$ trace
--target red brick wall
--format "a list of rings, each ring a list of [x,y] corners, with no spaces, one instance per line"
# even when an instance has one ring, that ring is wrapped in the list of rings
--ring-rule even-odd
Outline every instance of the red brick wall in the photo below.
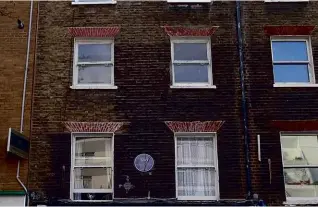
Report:
[[[318,2],[288,3],[273,3],[255,2],[243,3],[243,29],[245,49],[244,53],[245,60],[247,95],[249,110],[249,122],[251,142],[252,172],[253,190],[268,202],[278,204],[285,199],[283,174],[279,132],[272,127],[271,120],[309,120],[318,118],[318,88],[273,88],[274,81],[271,57],[270,37],[264,33],[264,27],[271,25],[279,26],[296,25],[300,26],[313,25],[317,25],[318,13]],[[317,68],[318,64],[318,35],[317,30],[314,30],[311,37],[315,71],[316,82],[317,82],[318,72]],[[262,162],[257,161],[257,151],[256,138],[258,133],[261,136]],[[269,176],[268,159],[272,160],[272,183],[270,184]]]
[[[69,198],[70,134],[58,134],[65,130],[63,121],[102,122],[110,121],[129,122],[127,132],[115,134],[115,197],[145,197],[147,193],[143,185],[145,179],[133,168],[133,160],[136,155],[143,152],[153,154],[156,164],[156,168],[149,182],[152,187],[152,197],[173,198],[175,194],[174,143],[173,134],[165,124],[164,121],[225,121],[218,134],[218,145],[220,180],[220,194],[222,199],[246,198],[245,173],[243,138],[241,128],[240,91],[235,21],[235,2],[214,2],[202,8],[177,10],[170,9],[167,2],[120,2],[115,5],[97,5],[73,6],[68,2],[40,2],[40,16],[37,67],[35,85],[29,184],[31,190],[42,193],[49,198]],[[115,39],[115,84],[119,86],[117,90],[70,90],[72,82],[73,38],[68,35],[68,27],[112,27],[119,26],[121,31]],[[170,89],[170,39],[164,30],[163,26],[201,27],[206,28],[219,27],[212,36],[213,80],[218,89]],[[132,183],[136,186],[127,196],[123,189],[118,188],[118,184],[123,184],[124,175],[129,175]]]
[[[0,15],[0,49],[1,53],[0,58],[0,114],[1,119],[0,126],[0,190],[23,190],[16,179],[17,159],[7,156],[6,149],[8,132],[9,126],[19,131],[20,129],[21,107],[26,56],[27,40],[29,21],[30,2],[0,2],[0,9],[0,10],[5,12]],[[34,12],[33,31],[29,67],[25,110],[24,129],[24,133],[29,137],[30,127],[31,98],[32,80],[33,76],[34,42],[35,33],[34,30],[36,21],[36,5],[35,3]],[[21,163],[21,171],[20,173],[21,179],[25,184],[27,181],[28,161],[24,159]],[[17,21],[18,17],[25,25],[24,29],[17,29]],[[1,9],[6,6],[8,9]]]

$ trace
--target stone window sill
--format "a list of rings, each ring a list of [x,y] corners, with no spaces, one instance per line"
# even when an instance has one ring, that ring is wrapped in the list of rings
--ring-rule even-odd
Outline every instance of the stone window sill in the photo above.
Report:
[[[90,5],[105,4],[115,4],[118,2],[116,1],[95,1],[97,2],[91,1],[92,2],[88,1],[86,2],[73,2],[70,4],[75,5]]]
[[[84,86],[77,85],[73,86],[70,86],[71,89],[118,89],[118,87],[116,86],[99,86],[97,85],[93,86],[95,85],[89,86]]]
[[[276,83],[272,85],[275,87],[318,87],[318,84],[304,83],[295,84],[281,83]]]
[[[191,86],[192,85],[185,85],[183,86],[179,85],[181,86],[177,85],[171,85],[170,88],[175,89],[216,89],[216,85],[212,85],[204,86],[195,85]]]

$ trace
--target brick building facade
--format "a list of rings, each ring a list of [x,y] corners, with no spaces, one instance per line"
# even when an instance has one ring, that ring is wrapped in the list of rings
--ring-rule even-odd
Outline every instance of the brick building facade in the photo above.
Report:
[[[39,192],[43,197],[65,199],[70,199],[71,132],[110,132],[104,129],[110,126],[111,121],[124,125],[114,135],[114,178],[113,193],[114,199],[121,198],[147,197],[169,199],[176,197],[174,132],[180,131],[207,132],[217,132],[219,187],[220,199],[244,199],[246,188],[245,183],[244,152],[240,116],[240,94],[238,66],[238,57],[236,45],[235,2],[218,2],[197,6],[191,9],[174,7],[166,2],[119,2],[112,5],[72,5],[68,2],[40,2],[39,35],[37,55],[37,72],[35,83],[29,186],[32,191]],[[171,38],[182,39],[178,36],[189,36],[189,39],[210,39],[212,54],[213,84],[205,88],[171,88],[170,64],[171,60]],[[73,68],[74,40],[98,38],[114,39],[114,85],[118,88],[106,89],[80,89],[73,84]],[[140,153],[148,153],[156,162],[151,174],[141,174],[134,166],[134,158]],[[125,184],[127,174],[133,187],[127,194],[123,187],[118,186]]]
[[[244,200],[248,191],[244,143],[245,139],[242,105],[242,89],[240,79],[240,61],[238,49],[236,3],[216,1],[212,3],[177,5],[163,1],[149,2],[119,1],[113,4],[73,5],[69,2],[40,2],[37,53],[37,61],[32,120],[32,133],[30,157],[30,173],[28,185],[33,203],[75,204],[70,200],[113,200],[112,205],[123,200],[134,202],[147,198],[152,201],[182,204],[182,199],[207,200],[205,204],[212,205],[211,200]],[[242,2],[240,10],[242,18],[244,83],[248,118],[247,133],[250,142],[251,190],[270,204],[281,204],[286,200],[285,191],[294,193],[291,186],[284,186],[284,177],[281,146],[289,156],[285,148],[286,139],[311,140],[314,148],[313,133],[316,129],[315,84],[314,72],[316,39],[314,27],[317,20],[315,9],[318,3],[312,2],[284,3]],[[187,181],[180,181],[181,176],[185,177],[188,166],[178,159],[180,149],[184,150],[185,140],[191,144],[191,139],[213,146],[214,161],[197,170],[206,170],[214,173],[209,193],[197,196],[188,192]],[[93,167],[110,169],[100,173],[109,180],[107,186],[100,183],[100,189],[96,190],[97,184],[85,160],[95,161],[96,152],[88,151],[89,139],[104,144],[111,154],[104,155],[112,160]],[[276,47],[283,54],[287,53],[284,43],[290,42],[307,46],[306,60],[291,60],[272,62],[276,57]],[[294,64],[306,66],[308,80],[295,76],[288,78],[297,80],[292,85],[284,84],[281,68],[288,64],[298,69]],[[134,164],[140,154],[151,155],[154,164],[150,171],[146,171],[149,156],[144,169],[137,170]],[[307,185],[315,191],[315,177],[314,172],[308,181],[298,183]],[[85,72],[89,69],[99,74],[98,70],[103,67],[110,75],[90,75]],[[284,162],[285,176],[289,176],[289,169],[295,169]],[[194,64],[199,72],[193,74],[189,70]],[[193,77],[184,77],[182,71],[189,71]],[[307,174],[314,165],[308,166],[304,167]],[[193,84],[184,84],[192,78],[196,80]],[[181,51],[195,51],[191,56]],[[202,79],[205,69],[210,72]],[[308,151],[298,144],[298,149]],[[260,148],[256,139],[259,134]],[[259,149],[261,154],[261,162],[258,156]],[[299,134],[295,139],[293,131]],[[298,160],[305,159],[296,155]],[[280,132],[287,132],[280,137]],[[95,191],[89,191],[95,186]]]
[[[16,178],[17,174],[18,158],[7,155],[7,140],[9,127],[19,131],[20,129],[21,111],[23,92],[26,58],[30,8],[30,2],[0,2],[0,48],[1,52],[0,59],[0,70],[1,74],[0,81],[0,116],[1,116],[0,131],[0,205],[21,205],[24,203],[14,203],[15,200],[10,200],[12,195],[16,195],[17,198],[19,194],[25,195],[22,187],[18,182]],[[33,14],[32,36],[31,41],[28,76],[26,88],[26,93],[23,128],[23,132],[26,136],[30,135],[31,94],[32,91],[33,65],[35,46],[36,5],[35,4]],[[28,160],[21,160],[20,174],[20,178],[23,183],[27,184]],[[18,18],[24,24],[24,28],[19,29],[17,23]],[[14,201],[10,204],[8,201]]]
[[[276,3],[250,2],[242,4],[242,11],[244,39],[245,49],[244,47],[246,77],[247,99],[249,111],[249,125],[251,141],[251,147],[253,186],[253,191],[258,192],[266,200],[271,203],[278,203],[285,200],[285,190],[288,191],[284,186],[284,180],[281,145],[284,148],[283,144],[280,139],[280,133],[287,132],[290,134],[313,134],[317,129],[317,111],[316,106],[317,100],[316,96],[318,91],[315,79],[317,79],[317,43],[317,29],[315,29],[318,17],[316,10],[318,6],[317,2],[298,2]],[[271,41],[277,40],[282,41],[308,41],[309,59],[312,57],[309,64],[309,70],[314,71],[308,76],[314,76],[310,83],[287,84],[280,84],[274,81],[276,77],[273,71],[271,45]],[[257,157],[257,135],[260,135],[261,145],[262,160],[260,163]],[[268,158],[271,162],[271,169],[269,169]],[[304,154],[306,155],[306,149],[302,149]],[[311,203],[309,198],[304,199]],[[311,147],[316,147],[314,142]]]

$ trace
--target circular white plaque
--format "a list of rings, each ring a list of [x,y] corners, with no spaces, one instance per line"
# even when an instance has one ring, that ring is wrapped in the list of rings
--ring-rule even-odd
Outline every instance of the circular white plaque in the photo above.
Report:
[[[153,168],[154,164],[154,159],[148,154],[139,154],[134,160],[134,165],[138,171],[143,172],[147,172],[151,170]]]

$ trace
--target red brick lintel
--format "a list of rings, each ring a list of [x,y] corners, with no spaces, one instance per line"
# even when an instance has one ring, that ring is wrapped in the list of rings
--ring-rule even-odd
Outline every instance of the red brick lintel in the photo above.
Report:
[[[290,25],[288,26],[265,26],[264,29],[265,34],[270,35],[268,36],[281,35],[310,35],[313,31],[315,28],[316,27],[312,25],[304,26],[299,26],[293,25],[295,26]]]
[[[163,29],[164,27],[166,33],[170,36],[209,36],[213,35],[216,30],[218,27],[219,26],[215,26],[208,28],[202,28],[190,27],[172,26],[163,26]]]
[[[71,27],[67,29],[69,33],[72,37],[114,37],[120,32],[120,28],[118,27]]]
[[[65,126],[69,132],[108,132],[113,133],[120,129],[124,124],[124,122],[65,122]]]
[[[176,132],[217,132],[221,127],[223,125],[224,121],[206,121],[202,122],[198,121],[189,122],[171,121],[165,121],[166,125],[170,128],[171,131]]]
[[[278,120],[273,120],[272,122],[272,126],[276,129],[280,131],[318,131],[318,120]]]

